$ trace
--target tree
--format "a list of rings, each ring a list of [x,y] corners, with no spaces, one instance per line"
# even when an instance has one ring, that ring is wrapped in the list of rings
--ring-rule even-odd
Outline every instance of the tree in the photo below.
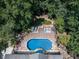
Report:
[[[60,7],[61,11],[63,7],[65,12],[63,16],[62,14],[64,21],[65,22],[55,21],[61,24],[63,23],[65,25],[61,27],[63,27],[65,32],[69,35],[70,35],[70,39],[67,45],[66,46],[68,50],[69,52],[70,50],[70,53],[78,55],[79,53],[79,46],[78,48],[79,44],[78,45],[79,41],[79,36],[78,38],[79,34],[79,27],[78,29],[79,23],[79,15],[78,17],[79,13],[78,10],[79,12],[79,3],[78,5],[79,1],[78,0],[74,1],[76,0],[69,0],[63,1],[65,0],[60,0],[60,3],[63,3],[60,5],[64,5],[63,6],[61,9]],[[58,30],[59,32],[59,27],[60,29],[59,25],[57,25],[58,27],[57,31]],[[61,41],[64,41],[64,39],[62,40],[61,38]],[[60,11],[59,12],[61,15]],[[58,18],[59,18],[59,17],[58,16]]]
[[[29,26],[32,26],[30,24],[32,19],[32,15],[30,11],[31,5],[28,1],[22,0],[14,0],[16,1],[12,0],[1,0],[0,3],[0,51],[4,49],[6,46],[7,48],[8,41],[13,41],[11,42],[16,41],[15,38],[16,34],[20,33],[21,32],[25,32],[26,31],[27,33]]]

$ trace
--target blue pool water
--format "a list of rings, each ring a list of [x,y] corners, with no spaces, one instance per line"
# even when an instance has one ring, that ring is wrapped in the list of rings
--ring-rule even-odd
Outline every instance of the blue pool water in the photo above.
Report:
[[[40,48],[42,48],[44,50],[48,50],[52,48],[52,42],[50,40],[46,39],[31,39],[27,42],[27,46],[29,50],[34,50]]]

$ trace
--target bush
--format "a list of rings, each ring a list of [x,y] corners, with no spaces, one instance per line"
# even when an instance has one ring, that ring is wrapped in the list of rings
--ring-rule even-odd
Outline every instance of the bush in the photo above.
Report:
[[[65,24],[64,23],[64,19],[61,17],[57,18],[55,21],[55,25],[58,32],[63,33],[64,32],[64,28]]]
[[[67,44],[68,44],[70,39],[70,35],[66,35],[62,34],[60,35],[59,36],[59,40],[58,40],[62,45],[67,46]]]
[[[50,21],[44,20],[43,24],[49,25],[52,24]]]

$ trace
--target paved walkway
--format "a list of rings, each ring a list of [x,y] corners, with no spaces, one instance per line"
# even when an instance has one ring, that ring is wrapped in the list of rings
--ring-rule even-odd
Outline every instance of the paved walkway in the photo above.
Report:
[[[48,17],[48,15],[44,15],[40,16],[35,16],[38,18],[43,18],[48,21],[50,21],[53,25],[54,23],[54,21],[52,21],[53,19],[50,20]]]
[[[74,58],[70,56],[67,52],[65,47],[62,45],[60,45],[59,48],[61,54],[64,58],[65,59],[74,59]]]

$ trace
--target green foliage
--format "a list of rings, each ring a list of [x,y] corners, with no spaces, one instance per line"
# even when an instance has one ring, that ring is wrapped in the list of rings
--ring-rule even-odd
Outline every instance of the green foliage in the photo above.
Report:
[[[16,34],[21,32],[28,31],[28,30],[30,27],[28,26],[32,26],[29,24],[31,23],[32,15],[30,11],[31,5],[28,1],[22,0],[1,0],[0,3],[0,47],[1,45],[0,50],[3,50],[5,46],[6,47],[8,46],[4,44],[8,44],[8,41],[12,41],[13,45],[14,43]]]
[[[78,19],[75,18],[75,16],[71,16],[69,17],[68,17],[65,24],[66,24],[65,31],[66,29],[66,33],[67,31],[69,35],[70,33],[71,37],[70,40],[67,46],[68,50],[74,54],[79,54],[79,43],[78,45],[79,41],[79,33],[78,28],[79,24]]]
[[[43,24],[49,25],[52,24],[50,21],[44,20]]]
[[[64,31],[64,19],[61,17],[57,17],[59,18],[55,20],[56,27],[58,31],[58,32],[63,33]]]
[[[66,26],[65,28],[67,30],[65,31],[74,32],[78,30],[76,29],[78,26],[78,20],[71,16],[69,18],[68,16],[66,23],[65,21]]]
[[[43,18],[39,18],[37,19],[36,19],[35,23],[32,24],[35,26],[37,26],[45,24],[47,25],[52,24],[51,22]]]
[[[0,37],[0,51],[5,50],[8,44],[4,39],[3,41]],[[2,40],[2,41],[1,42],[1,40]]]
[[[70,39],[69,43],[67,45],[68,51],[73,53],[74,54],[79,54],[79,45],[78,40],[79,38],[74,36],[76,36],[76,34],[72,33],[73,34]],[[77,35],[79,36],[78,33]]]
[[[59,41],[62,45],[67,46],[70,40],[70,35],[66,35],[63,34],[59,35]]]
[[[78,13],[79,9],[79,1],[78,0],[74,1],[76,0],[67,0],[63,1],[65,0],[60,0],[59,5],[60,8],[57,10],[57,14],[55,14],[58,19],[60,19],[59,16],[64,18],[62,19],[64,20],[58,20],[60,21],[56,20],[56,25],[57,31],[61,32],[62,31],[63,32],[64,31],[68,33],[66,34],[69,34],[71,36],[69,41],[67,45],[66,46],[68,50],[69,51],[74,54],[79,54],[79,43],[78,45],[79,41],[79,26],[78,28],[79,24],[79,11]],[[66,40],[61,38],[61,43],[65,43],[64,42],[62,42]],[[61,31],[59,31],[60,29]],[[58,16],[57,17],[57,15],[58,15]]]

